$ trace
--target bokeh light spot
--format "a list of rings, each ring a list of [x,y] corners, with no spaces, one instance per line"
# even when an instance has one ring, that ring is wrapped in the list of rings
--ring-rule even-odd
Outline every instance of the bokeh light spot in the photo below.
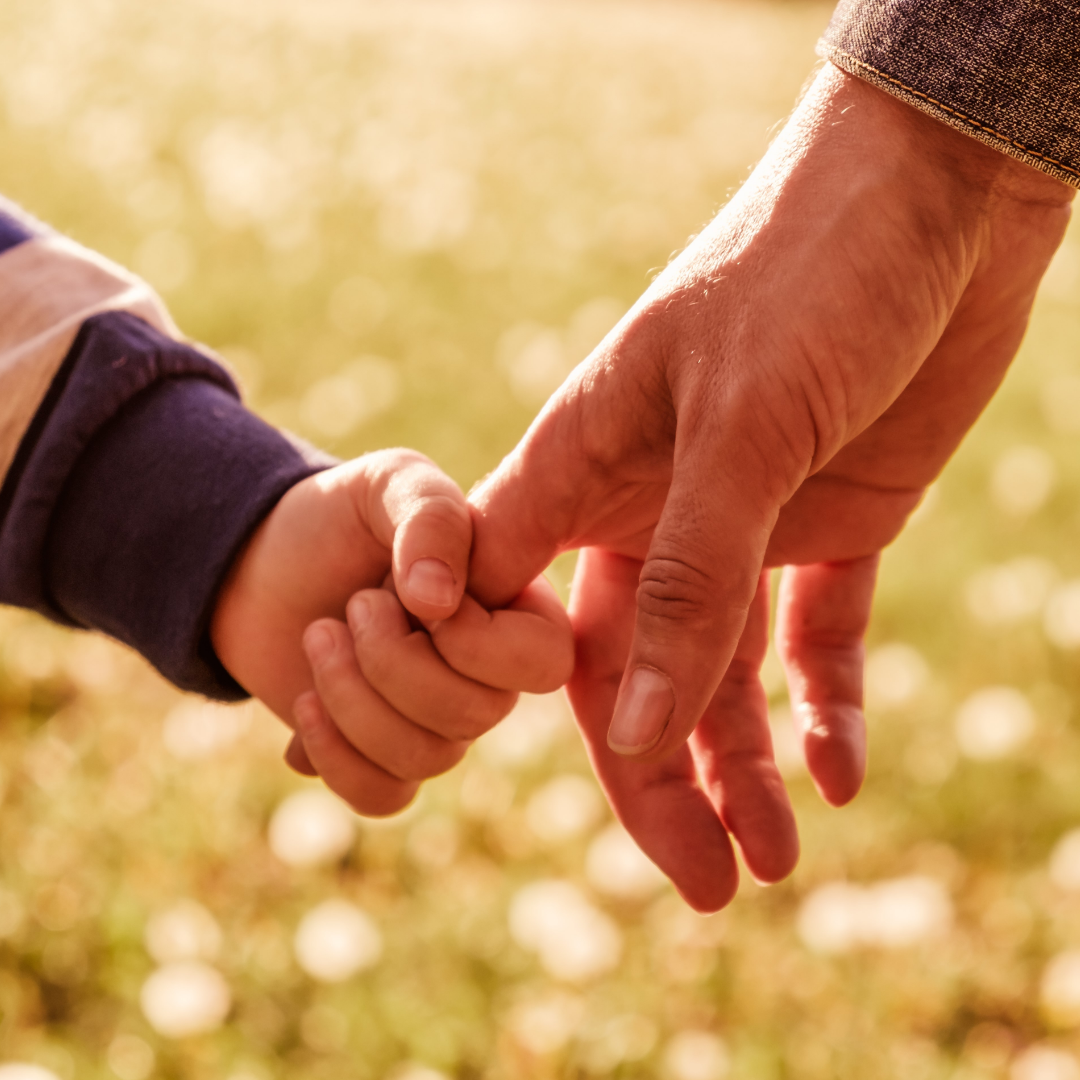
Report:
[[[984,688],[968,697],[956,714],[956,732],[959,748],[964,755],[975,760],[993,760],[1009,756],[1029,739],[1035,729],[1035,713],[1027,697],[1013,687],[998,686]]]
[[[198,961],[184,961],[165,965],[156,970],[144,983],[140,993],[140,1005],[148,1023],[161,1035],[173,1038],[182,1038],[214,1031],[223,1024],[231,1008],[232,998],[228,983],[216,969]]]
[[[671,1080],[724,1080],[729,1074],[731,1065],[729,1052],[723,1039],[709,1032],[697,1030],[687,1030],[678,1033],[670,1040],[664,1050],[663,1061],[665,1076]]]
[[[647,899],[666,886],[667,878],[644,853],[623,826],[613,822],[597,835],[590,844],[586,856],[586,875],[589,882],[598,892],[623,899],[638,900]]]
[[[356,818],[344,803],[323,789],[313,789],[292,793],[278,806],[270,820],[268,832],[269,845],[275,856],[287,865],[295,867],[311,867],[334,862],[342,858],[352,847],[356,833]]]
[[[328,983],[343,982],[378,962],[383,952],[382,935],[373,921],[355,905],[341,899],[332,899],[320,903],[302,918],[294,939],[294,953],[302,969],[315,980]]]

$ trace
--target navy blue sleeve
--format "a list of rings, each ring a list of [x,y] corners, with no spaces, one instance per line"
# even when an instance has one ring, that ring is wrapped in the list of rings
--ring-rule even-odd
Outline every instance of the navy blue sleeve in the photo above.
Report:
[[[198,350],[165,337],[132,315],[112,312],[87,320],[23,441],[0,494],[0,602],[32,608],[59,622],[103,631],[137,649],[176,686],[227,701],[246,696],[214,654],[207,633],[216,595],[234,557],[253,530],[292,485],[333,463],[331,459],[283,435],[245,409],[224,369]]]

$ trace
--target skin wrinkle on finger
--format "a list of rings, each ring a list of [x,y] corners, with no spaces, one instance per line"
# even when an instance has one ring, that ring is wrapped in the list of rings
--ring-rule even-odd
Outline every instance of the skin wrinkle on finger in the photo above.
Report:
[[[701,498],[700,476],[717,472],[707,466],[708,461],[723,462],[726,442],[702,452],[695,444],[676,462],[678,479],[670,493],[640,575],[635,633],[613,721],[612,743],[623,753],[631,752],[623,744],[630,731],[643,741],[638,751],[644,757],[658,758],[685,740],[699,720],[723,676],[739,640],[758,581],[771,523],[756,521],[760,506],[740,504],[739,491],[730,492],[730,485],[714,482],[710,499]],[[674,686],[674,708],[657,739],[647,739],[647,729],[629,713],[639,702],[632,694],[631,675],[638,667],[650,667],[665,674]],[[687,457],[698,458],[695,468],[687,467]]]

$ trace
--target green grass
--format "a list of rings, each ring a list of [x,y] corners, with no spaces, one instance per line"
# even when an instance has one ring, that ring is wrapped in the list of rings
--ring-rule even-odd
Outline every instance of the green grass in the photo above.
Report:
[[[802,772],[790,775],[805,850],[793,879],[767,891],[747,882],[728,913],[701,921],[664,888],[636,900],[606,897],[586,872],[588,849],[609,819],[582,811],[582,830],[555,843],[529,826],[529,800],[554,776],[589,772],[561,701],[534,703],[533,746],[498,739],[435,784],[400,822],[361,826],[345,853],[316,868],[286,866],[266,840],[270,816],[288,793],[308,788],[279,762],[285,731],[259,709],[230,741],[196,758],[173,692],[124,650],[14,612],[0,612],[0,1060],[40,1062],[62,1078],[384,1078],[411,1061],[456,1078],[696,1077],[672,1064],[680,1032],[702,1029],[721,1036],[738,1079],[1001,1078],[1030,1043],[1080,1051],[1076,1014],[1039,997],[1048,960],[1080,943],[1080,898],[1047,870],[1054,843],[1080,820],[1080,672],[1075,651],[1047,640],[1037,585],[1017,619],[990,626],[971,615],[968,583],[978,570],[1029,554],[1048,560],[1062,582],[1080,576],[1080,459],[1065,379],[1080,376],[1080,238],[1074,230],[1045,287],[1019,363],[915,522],[886,555],[871,644],[908,643],[929,672],[903,701],[871,707],[871,778],[856,804],[840,812],[823,808]],[[141,271],[163,291],[184,331],[231,357],[257,410],[344,456],[405,443],[427,452],[468,487],[513,446],[547,393],[739,184],[798,95],[828,8],[774,3],[266,3],[7,0],[0,12],[0,189],[89,246]],[[218,1031],[179,1039],[157,1033],[140,1010],[139,990],[158,964],[146,946],[149,920],[182,899],[197,900],[221,928],[220,948],[202,950],[230,986],[234,1006]],[[940,884],[954,915],[938,936],[893,949],[869,942],[830,955],[813,951],[799,934],[799,911],[816,887],[840,880],[866,884],[917,874]],[[619,966],[578,983],[554,977],[510,932],[511,903],[527,883],[553,878],[573,881],[623,938]],[[375,965],[336,985],[313,980],[293,958],[294,933],[307,911],[333,896],[352,900],[379,926],[385,948]],[[1029,738],[995,761],[959,753],[954,717],[971,692],[1003,683],[1024,693],[1036,720]],[[1054,474],[1046,499],[1014,514],[991,489],[1002,456],[1018,445],[1038,448]],[[897,688],[881,661],[873,701]],[[721,1075],[698,1055],[700,1080]]]

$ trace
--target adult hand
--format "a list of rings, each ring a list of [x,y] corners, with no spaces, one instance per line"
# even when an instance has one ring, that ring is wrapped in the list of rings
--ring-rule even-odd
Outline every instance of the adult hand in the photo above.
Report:
[[[730,898],[738,878],[727,832],[733,833],[754,876],[773,881],[790,871],[798,852],[790,809],[773,765],[757,668],[764,645],[763,566],[788,564],[778,618],[779,645],[818,789],[834,804],[852,797],[862,778],[861,651],[878,551],[892,539],[998,385],[1022,337],[1035,290],[1068,222],[1071,189],[827,65],[742,190],[650,289],[545,407],[520,444],[475,495],[470,590],[486,605],[504,603],[558,551],[584,547],[570,611],[580,643],[571,697],[597,770],[619,817],[694,906],[712,910]]]

